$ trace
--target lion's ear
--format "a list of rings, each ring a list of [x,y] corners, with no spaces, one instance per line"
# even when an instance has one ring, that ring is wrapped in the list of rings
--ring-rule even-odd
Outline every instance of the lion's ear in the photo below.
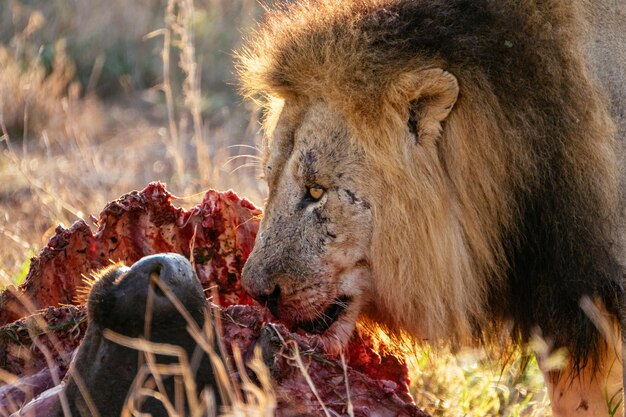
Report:
[[[441,69],[435,68],[408,74],[402,83],[409,88],[409,94],[408,125],[411,133],[415,135],[415,142],[424,144],[433,143],[440,137],[442,130],[442,122],[447,118],[457,99],[459,92],[458,80],[453,75]]]

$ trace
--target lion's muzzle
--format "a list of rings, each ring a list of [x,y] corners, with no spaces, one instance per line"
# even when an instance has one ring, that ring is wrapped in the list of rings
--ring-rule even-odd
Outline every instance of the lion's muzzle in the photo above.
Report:
[[[321,334],[330,328],[345,312],[352,301],[351,296],[337,294],[332,285],[325,285],[324,280],[319,277],[302,276],[287,272],[281,267],[282,263],[263,262],[265,257],[252,255],[244,267],[242,275],[242,283],[246,292],[262,305],[268,308],[273,315],[284,322],[294,325],[310,333]]]
[[[283,289],[280,283],[289,280],[289,277],[279,271],[276,266],[269,262],[259,266],[253,257],[245,264],[242,273],[242,283],[244,290],[260,304],[268,308],[275,317],[289,320],[289,317],[281,317],[281,310],[280,305],[284,303],[285,299]]]
[[[259,262],[255,262],[256,258],[252,254],[242,271],[242,284],[245,291],[252,297],[261,304],[267,306],[275,316],[275,308],[280,298],[280,287],[278,284],[278,275],[270,263],[261,266]]]

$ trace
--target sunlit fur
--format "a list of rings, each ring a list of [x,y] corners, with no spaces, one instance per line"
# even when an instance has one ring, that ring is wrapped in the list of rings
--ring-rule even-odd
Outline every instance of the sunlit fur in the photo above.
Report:
[[[614,317],[620,306],[622,270],[616,258],[621,179],[614,128],[607,109],[607,99],[588,71],[582,48],[582,37],[587,29],[580,3],[564,1],[317,0],[305,1],[268,12],[265,20],[238,58],[244,93],[264,103],[268,112],[265,125],[272,153],[292,151],[272,146],[274,127],[291,103],[326,103],[344,119],[350,133],[343,138],[362,150],[369,175],[361,195],[373,206],[373,225],[363,224],[364,236],[371,227],[372,304],[365,313],[391,329],[421,339],[464,342],[497,338],[503,328],[510,330],[514,340],[523,343],[536,328],[556,346],[568,347],[575,368],[600,355],[603,345],[597,331],[577,305],[584,294],[599,300]],[[440,68],[455,76],[461,93],[439,132],[416,144],[407,129],[409,103],[420,96],[425,69]],[[281,192],[270,185],[270,196]]]

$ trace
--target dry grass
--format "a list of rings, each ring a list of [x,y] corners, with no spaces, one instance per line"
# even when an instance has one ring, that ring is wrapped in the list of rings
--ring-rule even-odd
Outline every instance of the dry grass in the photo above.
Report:
[[[256,117],[236,101],[213,110],[213,89],[201,93],[200,73],[206,79],[212,74],[195,66],[194,56],[214,60],[218,53],[199,50],[192,44],[194,20],[205,34],[216,7],[229,10],[232,37],[226,51],[236,45],[238,37],[233,34],[239,17],[250,20],[257,8],[251,1],[211,1],[205,11],[191,12],[183,7],[191,2],[172,2],[167,9],[158,3],[142,2],[144,7],[134,7],[121,0],[108,3],[104,12],[102,2],[93,1],[78,2],[76,10],[47,2],[8,2],[12,7],[0,8],[0,23],[9,20],[4,14],[11,14],[15,32],[0,40],[0,112],[6,131],[0,143],[0,243],[3,247],[0,273],[5,279],[18,276],[29,249],[37,250],[46,242],[57,224],[69,225],[77,219],[97,215],[107,202],[131,190],[143,188],[150,180],[161,179],[178,196],[192,196],[210,187],[222,189],[232,188],[260,204],[264,195],[263,183],[254,180],[257,171],[252,166],[229,173],[252,159],[244,158],[229,162],[232,156],[255,153],[248,148],[258,142]],[[96,73],[111,72],[119,66],[114,58],[123,54],[141,54],[147,45],[159,67],[149,62],[141,68],[119,76],[117,94],[106,96],[95,94],[101,89]],[[91,18],[86,18],[87,3],[93,3],[94,10],[102,11],[98,18],[103,20],[93,29],[109,27],[99,38],[87,32]],[[125,36],[123,53],[115,48],[121,43],[108,40],[110,32],[116,37]],[[149,89],[136,90],[141,84],[150,82],[157,70],[167,76],[155,78]],[[69,55],[71,48],[63,45],[85,45],[78,56]],[[49,59],[42,54],[50,42],[57,46]],[[152,74],[132,85],[132,80],[142,71]],[[95,58],[90,65],[75,63],[85,59],[83,52]],[[162,50],[166,47],[168,72],[163,70]],[[221,91],[234,88],[223,83],[214,89],[220,97]],[[155,30],[167,35],[168,42],[161,36],[144,37]],[[87,75],[74,70],[82,66],[90,68]],[[224,51],[220,66],[231,58]],[[222,31],[227,23],[221,22],[214,31]],[[150,25],[156,16],[162,17],[159,24]],[[222,73],[213,76],[229,79],[230,75]],[[52,27],[58,27],[59,33],[50,33]],[[211,86],[218,82],[213,80],[204,84]]]
[[[161,401],[171,417],[199,417],[219,415],[223,417],[272,417],[276,408],[276,402],[268,369],[263,363],[259,349],[247,365],[259,381],[258,385],[252,382],[245,369],[243,359],[238,350],[234,348],[235,365],[241,377],[241,383],[234,375],[227,362],[223,361],[214,346],[218,345],[223,357],[225,347],[220,343],[215,344],[216,335],[211,324],[211,318],[207,312],[205,319],[205,326],[200,328],[171,290],[159,280],[158,275],[151,281],[163,291],[187,322],[187,331],[210,359],[214,372],[217,393],[206,388],[196,397],[197,387],[193,376],[194,372],[191,360],[182,347],[159,343],[153,343],[143,339],[129,338],[106,329],[103,336],[115,342],[141,352],[144,359],[120,417],[129,417],[137,415],[138,406],[147,397],[154,397]],[[163,383],[164,377],[172,377],[177,385],[181,387],[179,395],[174,398],[169,398]],[[175,357],[177,362],[166,365],[156,363],[156,355]],[[223,403],[220,411],[216,410],[215,395],[219,395]],[[148,301],[146,315],[151,315]],[[216,324],[218,331],[221,327],[218,320]],[[186,404],[189,412],[184,413]],[[220,317],[217,311],[214,317]]]
[[[526,365],[523,357],[517,352],[503,362],[503,358],[490,356],[483,351],[473,350],[464,350],[453,354],[447,349],[438,352],[424,351],[410,359],[410,369],[414,370],[412,382],[412,392],[416,401],[422,408],[433,416],[515,416],[540,417],[552,415],[549,404],[549,400],[542,376],[533,357]]]
[[[262,12],[255,0],[166,0],[112,1],[85,0],[68,2],[6,0],[0,8],[0,124],[3,128],[0,151],[0,279],[10,283],[22,280],[28,267],[28,259],[42,247],[58,224],[68,225],[80,218],[89,221],[110,200],[157,179],[168,183],[173,194],[189,197],[181,204],[195,204],[205,188],[233,189],[260,205],[266,192],[263,183],[255,180],[256,144],[260,143],[256,109],[246,108],[235,95],[230,51],[237,46],[241,35]],[[518,372],[520,359],[513,359],[507,368],[477,351],[457,354],[423,352],[413,357],[413,391],[419,405],[434,415],[459,416],[548,415],[545,391],[537,368],[532,363],[525,372]],[[249,385],[233,387],[226,377],[224,389],[234,399],[225,415],[242,416],[271,410],[272,400],[265,390]],[[135,347],[154,353],[164,347],[143,344]],[[263,381],[263,366],[255,364],[259,380]],[[156,370],[184,374],[184,368]],[[235,400],[246,397],[253,402],[244,404]],[[134,347],[137,341],[119,340]]]

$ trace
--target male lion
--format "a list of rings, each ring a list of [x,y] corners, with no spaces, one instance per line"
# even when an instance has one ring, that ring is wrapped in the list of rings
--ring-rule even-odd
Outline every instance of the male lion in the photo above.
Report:
[[[615,343],[609,342],[623,306],[622,228],[622,174],[619,145],[626,132],[626,3],[622,0],[344,0],[307,0],[269,11],[266,20],[239,58],[245,93],[263,100],[267,110],[265,129],[268,139],[264,171],[270,195],[255,248],[243,271],[244,288],[276,314],[313,333],[331,348],[340,349],[351,336],[358,316],[379,323],[391,332],[421,340],[460,343],[496,340],[504,329],[520,345],[537,331],[556,348],[568,349],[569,366],[560,372],[546,372],[555,415],[607,415],[607,401],[621,386]],[[607,332],[598,330],[604,316]]]

